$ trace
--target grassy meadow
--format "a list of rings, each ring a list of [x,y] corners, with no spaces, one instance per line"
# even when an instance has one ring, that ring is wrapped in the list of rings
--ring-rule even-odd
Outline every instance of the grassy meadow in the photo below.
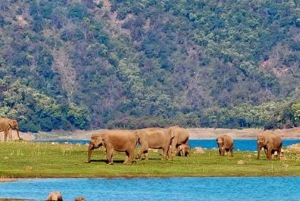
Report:
[[[142,160],[130,165],[123,164],[125,153],[114,152],[114,165],[107,165],[105,162],[105,152],[104,148],[97,149],[93,153],[91,163],[86,163],[87,157],[87,145],[58,144],[44,143],[39,143],[27,141],[9,141],[0,143],[0,156],[1,160],[0,167],[0,178],[47,178],[72,177],[76,178],[83,177],[103,177],[107,178],[120,177],[168,177],[223,176],[300,176],[300,154],[291,151],[285,153],[284,157],[280,160],[267,161],[265,155],[262,150],[260,160],[256,160],[256,153],[250,152],[234,151],[234,157],[223,157],[219,156],[217,150],[206,150],[205,154],[197,154],[192,152],[191,157],[175,157],[174,160],[161,160],[160,152],[149,151],[149,160]]]

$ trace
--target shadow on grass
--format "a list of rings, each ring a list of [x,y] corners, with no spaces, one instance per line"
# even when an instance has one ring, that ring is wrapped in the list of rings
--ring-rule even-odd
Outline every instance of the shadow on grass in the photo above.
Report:
[[[94,160],[90,160],[90,163],[94,162],[99,163],[104,163],[108,164],[106,159],[97,159],[99,160],[92,159]],[[119,164],[124,163],[124,160],[113,160],[113,163],[115,163]]]

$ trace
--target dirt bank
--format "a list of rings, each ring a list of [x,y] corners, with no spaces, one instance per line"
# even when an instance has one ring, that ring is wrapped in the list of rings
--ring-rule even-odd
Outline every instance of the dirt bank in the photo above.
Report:
[[[189,128],[187,129],[190,134],[190,139],[204,139],[215,138],[222,134],[226,134],[231,136],[236,139],[252,138],[256,138],[257,134],[263,131],[262,129],[231,129],[215,128],[217,129],[211,128]],[[92,134],[102,132],[103,130],[93,130],[85,131],[79,130],[71,132],[65,131],[42,132],[36,133],[20,133],[20,136],[25,140],[34,140],[57,139],[63,139],[88,140]],[[300,138],[300,127],[295,128],[279,130],[274,130],[274,132],[284,138]],[[15,132],[13,132],[13,139],[17,139]],[[0,134],[0,139],[3,140],[3,135]]]

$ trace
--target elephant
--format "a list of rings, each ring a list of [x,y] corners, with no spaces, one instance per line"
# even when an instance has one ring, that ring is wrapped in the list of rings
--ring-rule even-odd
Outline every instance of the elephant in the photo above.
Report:
[[[276,134],[271,131],[265,131],[262,133],[258,134],[257,139],[257,159],[259,159],[260,155],[260,151],[263,147],[264,149],[264,151],[268,160],[270,160],[272,159],[272,155],[277,151],[277,158],[279,158],[281,153],[282,143],[282,138]]]
[[[125,152],[126,154],[124,164],[129,164],[133,163],[134,157],[134,151],[138,141],[138,135],[133,132],[134,131],[124,130],[108,130],[98,134],[93,134],[91,137],[88,149],[88,158],[87,163],[91,162],[90,158],[93,150],[102,146],[104,146],[106,150],[106,155],[107,163],[111,165],[113,164],[113,152],[116,151],[121,152]]]
[[[177,155],[180,156],[188,156],[190,155],[190,151],[191,149],[189,145],[187,144],[182,144],[178,146],[177,149]]]
[[[61,192],[57,191],[54,191],[50,192],[50,193],[47,198],[46,201],[63,201],[62,195]]]
[[[135,132],[139,137],[139,143],[141,146],[138,152],[138,154],[137,158],[141,161],[141,155],[144,153],[146,161],[148,158],[148,150],[149,148],[156,149],[162,149],[162,160],[165,160],[167,156],[170,146],[171,142],[174,137],[174,133],[169,132],[169,129],[161,128],[143,128],[145,129],[140,129],[135,131]]]
[[[234,142],[232,137],[229,136],[225,134],[223,135],[222,135],[216,138],[216,141],[218,145],[218,148],[220,156],[224,156],[225,154],[225,152],[230,152],[230,156],[233,157]]]
[[[188,144],[189,138],[189,134],[187,130],[178,126],[172,126],[167,129],[169,129],[169,133],[170,131],[174,137],[172,140],[171,145],[171,152],[168,153],[172,154],[168,156],[172,158],[175,154],[176,156],[176,149],[177,149],[179,145],[184,144]]]
[[[7,136],[9,136],[9,139],[12,139],[12,130],[16,130],[17,131],[17,135],[20,141],[21,140],[23,139],[19,136],[19,129],[18,122],[16,120],[7,118],[0,118],[0,132],[4,132],[4,140],[5,142],[7,140]]]

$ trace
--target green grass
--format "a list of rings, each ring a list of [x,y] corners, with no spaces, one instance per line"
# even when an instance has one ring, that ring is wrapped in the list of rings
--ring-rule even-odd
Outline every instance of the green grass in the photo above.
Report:
[[[218,155],[217,150],[206,150],[206,154],[193,154],[189,157],[175,157],[174,160],[161,160],[160,152],[150,152],[148,160],[137,161],[136,163],[128,165],[123,164],[125,153],[114,152],[114,165],[107,165],[105,162],[105,153],[103,148],[94,151],[92,157],[92,163],[84,163],[87,159],[87,146],[83,145],[37,143],[25,141],[18,141],[12,142],[0,142],[0,177],[7,178],[31,178],[76,177],[104,177],[108,178],[113,177],[174,177],[217,176],[300,176],[300,154],[290,152],[285,154],[285,160],[277,160],[267,161],[265,156],[262,152],[260,161],[256,159],[256,153],[252,152],[248,152],[234,151],[234,157],[222,157]],[[237,164],[242,160],[245,164]]]

